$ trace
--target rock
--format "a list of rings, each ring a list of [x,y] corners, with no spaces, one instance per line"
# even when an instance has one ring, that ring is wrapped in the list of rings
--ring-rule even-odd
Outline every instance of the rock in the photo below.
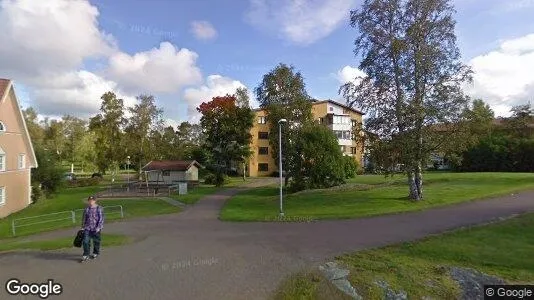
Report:
[[[484,285],[498,285],[507,284],[504,280],[480,272],[476,270],[464,268],[454,267],[450,267],[450,273],[451,277],[460,285],[462,292],[462,300],[484,300]]]
[[[408,299],[407,294],[404,290],[400,290],[399,292],[395,292],[394,290],[390,288],[388,283],[384,281],[380,280],[376,281],[375,280],[375,284],[381,288],[384,292],[384,299],[387,300],[406,300]]]
[[[364,299],[359,295],[351,284],[347,279],[336,279],[338,280],[333,280],[332,283],[339,289],[354,299],[360,300]]]
[[[340,290],[352,298],[359,300],[363,300],[363,298],[359,295],[351,284],[347,279],[348,275],[350,274],[349,270],[338,267],[337,263],[333,262],[328,262],[323,266],[319,266],[319,270],[323,273],[328,280]]]

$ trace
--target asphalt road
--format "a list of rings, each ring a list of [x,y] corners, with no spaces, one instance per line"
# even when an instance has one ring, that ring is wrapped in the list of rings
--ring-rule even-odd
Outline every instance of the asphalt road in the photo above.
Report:
[[[534,211],[534,191],[487,200],[467,203],[419,212],[343,221],[324,221],[308,223],[232,223],[218,221],[217,217],[221,207],[228,197],[236,193],[239,189],[228,189],[219,194],[209,196],[179,214],[137,219],[105,225],[105,231],[133,235],[138,241],[128,245],[103,249],[101,257],[85,264],[79,264],[80,249],[45,252],[25,252],[0,255],[0,281],[3,287],[9,278],[17,278],[25,282],[43,282],[50,278],[63,285],[63,294],[48,299],[238,299],[268,299],[284,277],[296,271],[322,263],[336,255],[357,250],[417,239],[458,227],[488,222],[504,216]],[[0,299],[39,299],[33,296],[10,296],[2,286]]]

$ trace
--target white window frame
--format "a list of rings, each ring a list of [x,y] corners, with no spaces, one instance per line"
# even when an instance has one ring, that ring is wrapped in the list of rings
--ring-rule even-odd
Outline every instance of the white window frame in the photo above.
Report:
[[[258,124],[264,124],[268,123],[266,121],[266,117],[264,116],[259,116],[258,119]]]
[[[26,154],[23,153],[19,154],[18,159],[18,167],[19,171],[21,169],[25,169],[26,165],[25,155]]]
[[[2,172],[6,171],[6,156],[4,152],[0,149],[0,172]]]
[[[6,201],[6,188],[3,186],[1,186],[0,189],[0,206],[1,206],[5,205]]]

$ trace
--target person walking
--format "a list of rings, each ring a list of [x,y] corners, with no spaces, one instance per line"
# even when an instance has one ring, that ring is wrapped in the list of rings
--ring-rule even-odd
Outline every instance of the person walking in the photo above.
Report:
[[[100,253],[101,237],[101,232],[103,228],[104,216],[102,207],[98,205],[95,196],[89,196],[87,202],[88,200],[88,206],[85,208],[82,219],[82,229],[84,230],[83,247],[83,254],[81,262],[86,262],[89,258],[96,259]],[[91,239],[93,243],[93,252],[90,256],[91,244]]]

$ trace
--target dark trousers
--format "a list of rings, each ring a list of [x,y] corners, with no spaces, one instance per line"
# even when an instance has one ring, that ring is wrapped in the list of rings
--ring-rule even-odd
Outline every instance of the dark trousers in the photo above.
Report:
[[[84,231],[83,248],[83,256],[88,256],[90,253],[90,242],[92,239],[93,243],[93,254],[99,255],[100,251],[101,237],[101,233],[99,232],[93,232],[86,230]]]

